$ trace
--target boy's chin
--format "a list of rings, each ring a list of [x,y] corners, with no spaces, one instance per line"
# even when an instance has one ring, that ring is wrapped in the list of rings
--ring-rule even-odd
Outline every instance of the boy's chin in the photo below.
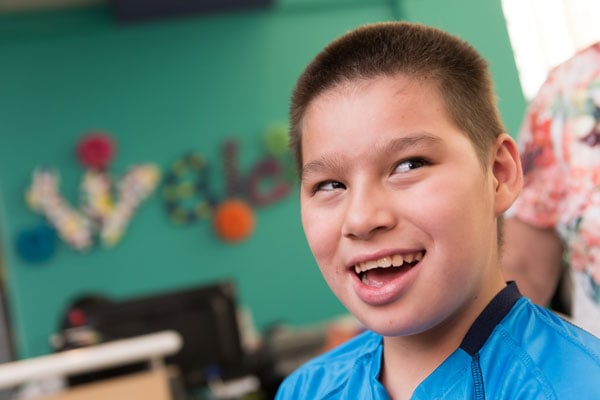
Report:
[[[430,313],[418,308],[409,311],[407,307],[399,307],[395,308],[391,307],[384,311],[380,310],[367,310],[362,307],[359,309],[350,310],[365,328],[385,337],[407,337],[423,335],[427,335],[431,332],[437,332],[444,324],[445,318],[437,313]]]

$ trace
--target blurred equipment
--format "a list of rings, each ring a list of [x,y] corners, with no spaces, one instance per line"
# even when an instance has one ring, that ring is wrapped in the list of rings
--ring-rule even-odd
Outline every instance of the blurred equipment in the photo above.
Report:
[[[242,346],[238,324],[234,283],[229,280],[212,284],[121,301],[97,301],[93,303],[87,302],[84,307],[76,307],[67,311],[68,320],[85,321],[85,325],[80,326],[66,327],[61,336],[62,340],[54,338],[53,342],[60,346],[57,350],[77,347],[87,340],[105,342],[166,330],[175,330],[181,337],[183,342],[181,351],[166,358],[166,363],[178,367],[186,389],[190,390],[206,386],[209,381],[217,378],[224,381],[240,378],[248,374],[246,356]],[[83,375],[71,380],[71,384],[82,383],[100,377]],[[131,364],[130,369],[142,368]],[[112,371],[105,371],[106,375]]]
[[[165,358],[166,365],[177,367],[185,390],[190,392],[210,386],[218,381],[222,384],[237,383],[250,375],[247,357],[242,344],[238,319],[238,308],[234,283],[231,280],[120,301],[111,301],[98,296],[78,300],[67,310],[62,332],[51,339],[57,351],[113,341],[166,330],[173,330],[182,337],[182,350]],[[121,367],[76,375],[69,377],[69,385],[73,386],[144,370],[146,365],[133,363]]]

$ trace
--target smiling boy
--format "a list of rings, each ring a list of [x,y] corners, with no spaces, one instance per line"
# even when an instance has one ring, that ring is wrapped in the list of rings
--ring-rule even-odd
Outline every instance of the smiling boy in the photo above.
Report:
[[[500,270],[502,215],[517,197],[523,183],[517,145],[506,133],[498,113],[487,64],[470,44],[439,30],[403,21],[365,25],[331,43],[310,63],[298,80],[291,100],[291,147],[295,154],[301,181],[300,193],[302,221],[308,243],[327,284],[344,305],[364,324],[368,331],[301,367],[282,383],[277,399],[547,399],[600,398],[600,341],[520,296],[514,283],[506,284]]]

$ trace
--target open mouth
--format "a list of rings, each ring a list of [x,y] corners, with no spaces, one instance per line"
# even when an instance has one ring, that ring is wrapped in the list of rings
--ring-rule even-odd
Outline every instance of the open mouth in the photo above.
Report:
[[[390,280],[394,279],[397,275],[410,269],[419,263],[425,255],[425,250],[407,254],[400,254],[391,256],[383,257],[381,259],[364,262],[354,265],[355,272],[363,284],[370,286],[380,287]]]

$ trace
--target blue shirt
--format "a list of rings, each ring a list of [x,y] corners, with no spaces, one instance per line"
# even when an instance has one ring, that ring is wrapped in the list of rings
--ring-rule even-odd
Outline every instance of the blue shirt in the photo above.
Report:
[[[557,399],[600,400],[600,340],[583,330],[560,318],[550,311],[533,304],[527,299],[521,296],[515,284],[511,283],[494,298],[470,328],[459,348],[454,352],[416,388],[411,398],[415,400],[516,399]],[[305,364],[284,380],[276,396],[276,400],[301,399],[365,399],[390,399],[379,379],[383,348],[382,336],[371,332],[366,332]]]

